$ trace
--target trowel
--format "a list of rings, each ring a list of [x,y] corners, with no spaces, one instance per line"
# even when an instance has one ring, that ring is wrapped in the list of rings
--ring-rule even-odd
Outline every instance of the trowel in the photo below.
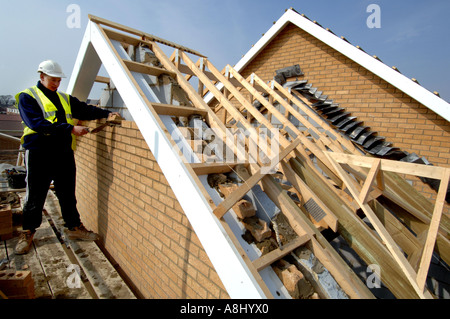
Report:
[[[93,129],[90,129],[89,132],[90,133],[94,134],[99,132],[105,128],[106,126],[119,125],[122,123],[120,122],[124,119],[122,117],[117,115],[114,115],[110,118],[112,119],[107,119],[105,123]]]

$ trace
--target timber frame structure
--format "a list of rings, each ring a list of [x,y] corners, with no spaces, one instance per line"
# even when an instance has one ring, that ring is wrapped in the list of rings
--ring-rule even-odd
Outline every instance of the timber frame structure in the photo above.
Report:
[[[68,93],[86,101],[95,81],[114,85],[154,156],[228,293],[231,298],[290,298],[270,266],[302,245],[308,247],[330,273],[349,298],[374,298],[373,294],[330,244],[322,232],[325,228],[342,236],[365,263],[379,265],[383,284],[398,298],[434,298],[425,285],[432,252],[437,254],[450,265],[449,219],[443,210],[450,169],[377,159],[366,155],[346,137],[321,118],[311,107],[315,101],[293,92],[274,81],[267,83],[254,74],[245,79],[229,64],[220,72],[206,57],[191,49],[134,29],[90,15],[89,22],[68,87]],[[297,235],[295,240],[263,256],[241,238],[242,228],[231,207],[251,192],[260,189],[286,218]],[[193,116],[201,118],[203,123],[226,136],[230,132],[245,132],[247,139],[241,149],[225,139],[224,143],[235,159],[251,147],[249,143],[257,141],[262,130],[279,133],[279,153],[266,155],[270,160],[269,164],[246,153],[244,162],[202,162],[202,153],[193,151],[184,131],[176,125],[177,118]],[[400,174],[421,175],[442,180],[435,206],[408,184]],[[149,82],[148,77],[156,77],[167,75],[181,87],[189,102],[182,105],[166,99]],[[208,184],[207,175],[235,173],[240,179],[239,187],[224,199]],[[169,57],[160,47],[160,43],[175,50]],[[141,57],[152,55],[160,64],[151,64]],[[102,64],[110,78],[97,76]],[[273,118],[282,124],[282,129],[275,128],[272,123]],[[368,217],[374,230],[362,219]],[[292,117],[301,123],[301,127],[293,124]],[[255,107],[253,101],[258,101],[263,107]],[[268,143],[275,142],[268,136]],[[309,119],[320,125],[312,125]]]

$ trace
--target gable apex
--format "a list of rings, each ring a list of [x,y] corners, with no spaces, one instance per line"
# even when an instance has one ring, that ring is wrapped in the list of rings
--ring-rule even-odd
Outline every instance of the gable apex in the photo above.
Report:
[[[386,65],[377,58],[368,54],[358,47],[354,46],[344,38],[336,36],[332,31],[324,28],[315,21],[312,21],[307,17],[290,8],[277,20],[274,24],[241,59],[236,63],[235,68],[238,72],[242,71],[286,26],[290,23],[296,26],[342,54],[400,90],[423,105],[450,122],[450,104],[434,93],[421,86],[415,79],[409,79],[397,70]]]

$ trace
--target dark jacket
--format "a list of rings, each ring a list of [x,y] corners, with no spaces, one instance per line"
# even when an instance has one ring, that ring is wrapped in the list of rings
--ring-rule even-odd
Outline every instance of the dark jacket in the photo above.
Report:
[[[45,119],[41,109],[35,99],[28,94],[24,93],[20,94],[18,107],[22,120],[28,127],[38,133],[25,136],[23,147],[26,149],[35,149],[58,148],[62,150],[70,149],[72,140],[71,133],[73,125],[67,123],[65,112],[63,107],[56,92],[51,91],[42,85],[39,80],[37,86],[50,100],[56,107],[58,111],[56,112],[57,122],[51,123]],[[78,100],[78,99],[70,95],[70,102],[73,118],[80,120],[93,120],[103,118],[107,118],[111,112]]]

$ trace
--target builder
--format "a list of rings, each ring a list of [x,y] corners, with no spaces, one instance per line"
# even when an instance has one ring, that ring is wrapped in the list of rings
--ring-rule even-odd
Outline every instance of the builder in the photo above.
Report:
[[[25,149],[25,162],[27,173],[27,180],[26,197],[23,212],[23,231],[16,246],[16,254],[26,254],[30,249],[36,229],[40,226],[42,219],[42,211],[51,182],[53,181],[56,194],[60,204],[62,214],[67,228],[66,233],[69,239],[90,240],[98,240],[98,235],[86,229],[81,222],[79,213],[76,207],[75,184],[76,180],[76,168],[74,156],[75,142],[75,137],[84,135],[89,132],[87,127],[77,125],[75,119],[82,120],[91,120],[107,118],[113,114],[117,114],[85,103],[70,95],[57,91],[61,81],[65,77],[59,64],[48,59],[40,64],[38,70],[40,78],[36,86],[25,90],[16,95],[16,101],[24,126],[24,132],[21,143]]]

